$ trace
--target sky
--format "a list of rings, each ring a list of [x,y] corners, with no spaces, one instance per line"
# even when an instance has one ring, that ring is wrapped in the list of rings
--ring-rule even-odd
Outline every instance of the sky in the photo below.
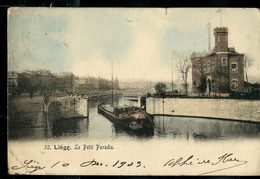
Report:
[[[213,29],[220,25],[220,13],[216,12],[220,9],[210,8],[206,9],[202,8],[171,8],[166,10],[165,8],[104,8],[11,8],[8,12],[8,70],[20,72],[27,70],[48,69],[55,73],[66,72],[72,72],[79,77],[86,76],[103,77],[101,78],[111,79],[111,65],[113,60],[113,75],[121,80],[131,80],[170,81],[172,78],[172,66],[173,68],[173,81],[181,80],[176,68],[176,61],[179,57],[188,56],[193,52],[208,51],[208,30],[207,23],[211,23],[211,47],[214,48],[214,42]],[[225,8],[220,10],[222,11],[222,26],[228,27],[229,31],[229,47],[235,47],[237,52],[248,54],[254,58],[254,64],[249,71],[249,79],[253,82],[260,81],[260,37],[260,11],[257,9],[247,9]]]

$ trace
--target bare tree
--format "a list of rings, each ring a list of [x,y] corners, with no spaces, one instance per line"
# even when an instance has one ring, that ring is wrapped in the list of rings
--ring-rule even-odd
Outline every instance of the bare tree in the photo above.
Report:
[[[206,80],[206,68],[203,68],[202,62],[203,61],[199,60],[197,61],[193,64],[192,68],[198,72],[194,74],[194,76],[196,80],[194,82],[193,80],[193,85],[195,85],[199,93],[199,97],[201,94],[202,93],[204,93],[207,87]]]
[[[254,62],[254,57],[253,59],[250,55],[246,54],[244,56],[244,72],[246,77],[246,81],[248,85],[248,71],[250,67],[251,67]],[[248,90],[249,93],[249,86],[247,90]]]
[[[192,65],[191,64],[190,59],[186,56],[187,57],[179,58],[177,61],[177,65],[176,63],[177,70],[181,76],[182,79],[184,83],[183,85],[185,89],[186,93],[187,96],[188,94],[188,82],[187,82],[189,70],[190,70]]]

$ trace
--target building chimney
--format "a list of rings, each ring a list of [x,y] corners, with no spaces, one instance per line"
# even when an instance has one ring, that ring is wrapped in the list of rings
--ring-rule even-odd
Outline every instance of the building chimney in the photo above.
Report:
[[[208,51],[212,50],[211,49],[211,32],[210,28],[212,28],[210,26],[212,25],[208,22],[207,26],[208,24]]]

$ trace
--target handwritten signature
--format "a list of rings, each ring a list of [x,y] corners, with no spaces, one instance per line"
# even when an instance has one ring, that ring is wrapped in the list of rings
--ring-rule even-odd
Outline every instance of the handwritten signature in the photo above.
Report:
[[[209,171],[201,174],[202,175],[203,175],[219,171],[226,170],[232,168],[238,167],[239,166],[244,165],[248,162],[247,161],[238,159],[238,158],[233,157],[233,153],[225,153],[225,154],[218,157],[215,161],[207,159],[202,160],[198,158],[195,158],[194,155],[190,155],[189,157],[185,158],[181,157],[176,159],[171,159],[164,164],[163,166],[166,167],[168,167],[167,166],[172,168],[173,167],[179,166],[180,167],[184,166],[203,165],[207,164],[208,165],[214,166],[223,164],[228,163],[233,163],[233,165],[228,167],[226,167],[216,170]]]

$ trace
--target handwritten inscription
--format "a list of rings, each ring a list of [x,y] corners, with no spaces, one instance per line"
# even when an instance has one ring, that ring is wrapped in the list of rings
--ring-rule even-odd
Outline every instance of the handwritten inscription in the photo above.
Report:
[[[27,171],[25,172],[31,174],[39,170],[43,170],[45,167],[46,166],[41,166],[40,163],[34,160],[25,160],[23,164],[24,165],[18,166],[12,166],[11,169],[13,170],[17,170],[24,169]]]
[[[106,162],[101,162],[94,159],[90,160],[88,160],[81,163],[79,165],[80,168],[91,167],[96,167],[94,166],[103,167],[121,168],[124,167],[133,167],[137,168],[141,167],[145,168],[141,161],[122,161],[118,160],[112,163],[108,164],[104,163]],[[49,169],[60,167],[69,167],[70,165],[71,164],[67,162],[63,162],[59,161],[55,162],[51,165],[47,167],[48,166],[41,165],[40,162],[33,160],[25,160],[21,166],[12,166],[11,169],[14,170],[18,170],[25,169],[27,174],[28,173],[31,174],[37,171],[42,170],[46,168],[51,168]]]
[[[204,159],[198,158],[193,155],[187,157],[183,157],[173,158],[162,164],[155,163],[157,164],[150,164],[147,166],[156,167],[167,167],[172,168],[188,166],[192,167],[195,166],[200,166],[204,165],[208,166],[208,171],[201,174],[206,174],[228,169],[247,164],[247,160],[240,160],[239,158],[235,157],[233,153],[226,153],[221,155],[214,159]],[[141,160],[136,161],[116,160],[113,162],[100,161],[94,158],[89,160],[85,160],[75,165],[79,167],[79,168],[96,167],[100,168],[104,167],[108,167],[117,169],[124,168],[147,168]],[[17,171],[25,169],[27,173],[31,174],[41,170],[47,169],[51,169],[61,167],[63,168],[72,166],[70,162],[58,161],[48,164],[48,166],[43,165],[39,162],[35,160],[31,159],[32,160],[25,160],[22,165],[18,166],[12,166],[11,169]],[[213,170],[215,166],[219,166],[217,170]],[[158,166],[151,166],[156,165]]]
[[[142,165],[141,161],[134,162],[122,161],[118,160],[111,165],[111,166],[115,168],[130,167],[135,167],[137,168],[142,166]],[[94,159],[90,161],[86,161],[80,164],[81,167],[96,166],[105,166],[107,167],[108,165],[101,162],[99,162]],[[145,166],[142,167],[145,168]]]
[[[225,153],[225,154],[220,156],[215,160],[214,160],[195,158],[194,155],[190,155],[189,157],[185,158],[181,157],[176,159],[171,159],[164,164],[163,166],[166,167],[170,167],[172,168],[178,166],[180,167],[185,166],[204,165],[214,166],[229,163],[235,164],[234,165],[226,167],[216,170],[209,171],[202,174],[207,174],[212,173],[218,171],[224,170],[244,165],[248,162],[247,161],[238,159],[239,158],[233,157],[233,153]]]

